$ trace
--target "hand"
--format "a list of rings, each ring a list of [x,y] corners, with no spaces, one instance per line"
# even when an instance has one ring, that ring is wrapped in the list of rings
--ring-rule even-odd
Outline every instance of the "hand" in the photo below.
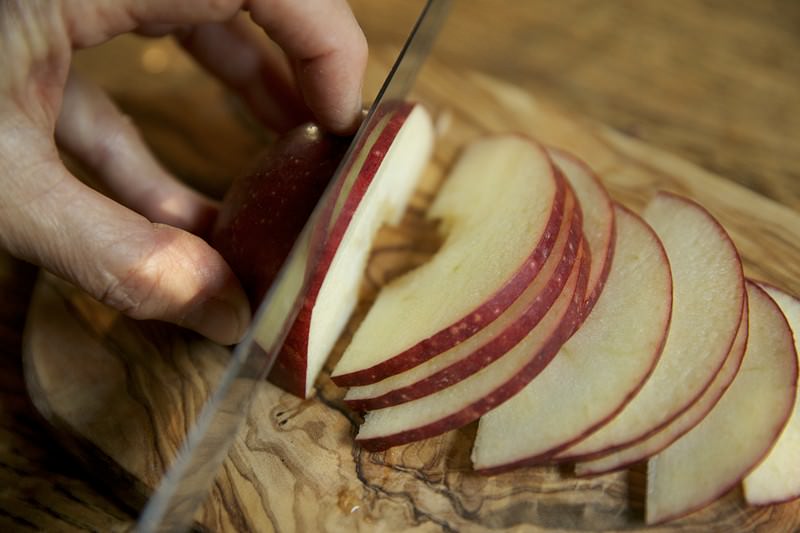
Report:
[[[15,256],[34,263],[78,285],[98,299],[138,319],[161,319],[189,327],[220,343],[231,344],[241,339],[251,317],[248,302],[239,284],[221,256],[196,235],[208,229],[216,214],[216,204],[179,183],[156,162],[131,124],[101,90],[69,71],[72,49],[97,45],[120,33],[135,31],[151,35],[174,33],[199,62],[239,92],[266,124],[282,131],[312,112],[325,127],[337,132],[350,132],[359,120],[361,82],[366,61],[366,41],[344,0],[0,0],[0,245]],[[61,163],[55,140],[95,171],[115,201],[80,182]],[[291,64],[257,44],[251,31],[235,17],[243,8],[285,53]]]

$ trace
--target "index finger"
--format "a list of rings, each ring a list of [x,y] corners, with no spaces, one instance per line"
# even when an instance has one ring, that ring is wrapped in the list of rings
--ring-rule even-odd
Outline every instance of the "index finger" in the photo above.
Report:
[[[353,129],[360,117],[362,80],[367,58],[367,47],[364,35],[345,0],[98,0],[90,3],[85,0],[65,0],[64,13],[71,41],[77,47],[93,46],[121,33],[133,30],[143,25],[154,23],[188,25],[229,20],[240,10],[249,10],[253,19],[285,52],[294,65],[300,89],[308,106],[324,126],[336,132],[348,132]]]

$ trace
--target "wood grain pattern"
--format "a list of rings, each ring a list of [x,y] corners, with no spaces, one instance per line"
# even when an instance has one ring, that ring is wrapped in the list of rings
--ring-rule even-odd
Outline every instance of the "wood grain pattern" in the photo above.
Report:
[[[266,383],[260,384],[253,408],[215,484],[212,496],[196,518],[199,526],[216,531],[356,531],[391,530],[427,531],[516,530],[635,530],[643,527],[643,472],[639,469],[582,481],[557,468],[530,468],[486,478],[470,471],[468,458],[474,426],[381,453],[367,453],[352,445],[357,417],[341,403],[342,392],[328,380],[329,364],[313,398],[301,402]],[[203,339],[162,324],[132,322],[49,276],[38,283],[29,318],[25,358],[29,386],[36,405],[96,475],[112,482],[119,496],[136,508],[149,494],[220,371],[227,352]],[[453,70],[435,59],[425,68],[415,94],[434,111],[441,136],[435,161],[401,228],[383,230],[369,266],[357,315],[363,314],[376,288],[393,276],[426,259],[436,249],[435,226],[422,217],[443,172],[464,142],[492,131],[519,130],[580,155],[596,169],[615,198],[637,209],[660,187],[686,194],[705,204],[727,227],[745,257],[747,272],[797,293],[800,287],[800,214],[615,130],[568,115],[528,92],[484,74]],[[736,490],[709,508],[651,531],[737,531],[792,530],[800,527],[800,502],[760,509],[744,507]],[[392,49],[373,50],[373,60],[384,65],[392,59]],[[356,315],[336,349],[341,352],[358,319]],[[373,74],[367,84],[375,84],[380,75]]]

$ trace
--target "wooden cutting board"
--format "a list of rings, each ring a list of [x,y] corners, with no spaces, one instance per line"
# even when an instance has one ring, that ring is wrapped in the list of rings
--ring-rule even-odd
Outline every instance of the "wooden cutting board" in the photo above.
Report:
[[[471,473],[469,455],[475,425],[428,440],[378,453],[367,453],[352,444],[359,417],[342,406],[342,391],[329,382],[327,366],[313,398],[302,402],[265,382],[258,385],[254,405],[196,522],[213,531],[388,531],[553,530],[564,531],[641,529],[643,524],[644,468],[588,479],[577,479],[565,468],[530,468],[491,477]],[[133,509],[140,509],[174,455],[187,429],[216,382],[229,354],[227,350],[180,329],[164,324],[129,320],[47,274],[39,280],[29,313],[24,352],[26,377],[32,399],[66,445],[84,462],[86,469]],[[518,89],[478,73],[457,73],[432,60],[422,73],[415,96],[430,106],[440,134],[436,157],[401,227],[382,230],[365,277],[362,302],[335,352],[340,353],[381,283],[428,258],[435,248],[434,227],[423,215],[446,169],[462,144],[488,132],[520,131],[577,154],[595,168],[615,198],[638,211],[658,188],[685,194],[706,206],[726,226],[744,257],[746,273],[800,294],[800,214],[619,132],[575,118]],[[764,508],[746,508],[738,488],[708,508],[652,531],[788,531],[800,528],[800,502]]]

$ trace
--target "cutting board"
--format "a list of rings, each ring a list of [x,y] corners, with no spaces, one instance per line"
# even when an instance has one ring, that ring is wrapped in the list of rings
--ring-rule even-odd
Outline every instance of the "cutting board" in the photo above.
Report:
[[[576,479],[567,468],[537,467],[486,477],[471,472],[469,455],[475,424],[428,440],[376,453],[363,452],[352,440],[360,417],[342,405],[343,392],[329,381],[330,363],[321,375],[315,396],[302,402],[267,383],[258,384],[254,404],[203,508],[196,515],[197,526],[215,531],[401,531],[540,530],[579,531],[643,529],[644,467],[589,479]],[[26,377],[32,399],[58,435],[94,477],[134,510],[140,509],[173,458],[184,434],[218,379],[230,352],[189,332],[161,323],[132,321],[107,308],[72,287],[46,274],[38,282],[27,323],[24,354]],[[332,356],[335,361],[381,285],[430,257],[436,247],[435,226],[423,214],[460,146],[488,132],[519,131],[577,154],[595,168],[615,199],[638,211],[659,188],[684,194],[704,204],[728,229],[744,257],[746,273],[800,294],[800,214],[629,136],[559,110],[533,95],[477,72],[454,72],[433,59],[425,68],[413,95],[427,104],[435,116],[439,139],[435,158],[401,226],[382,229],[367,268],[359,306]],[[746,508],[738,487],[708,508],[650,531],[788,531],[800,528],[800,502],[762,508]]]

